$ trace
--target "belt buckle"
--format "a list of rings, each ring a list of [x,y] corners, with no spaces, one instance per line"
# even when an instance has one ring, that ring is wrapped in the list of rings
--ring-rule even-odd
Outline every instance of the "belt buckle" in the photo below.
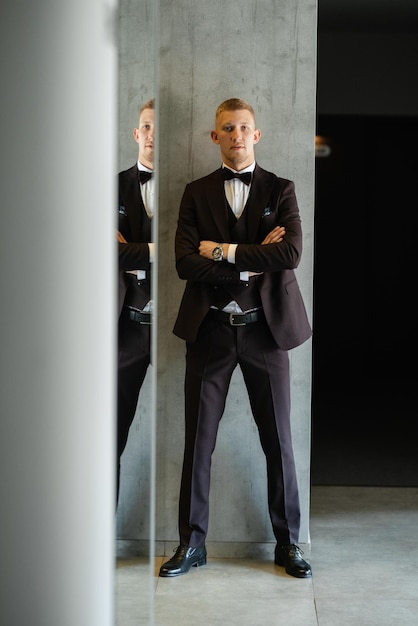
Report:
[[[245,318],[245,314],[235,313],[230,313],[229,316],[229,322],[231,326],[242,326],[246,325],[246,322],[235,323],[234,321],[234,317],[236,316],[240,316],[244,318]]]

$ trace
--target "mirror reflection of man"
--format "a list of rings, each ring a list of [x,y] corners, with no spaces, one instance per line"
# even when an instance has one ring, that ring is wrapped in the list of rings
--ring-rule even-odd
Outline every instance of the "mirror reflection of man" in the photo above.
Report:
[[[135,415],[140,391],[150,363],[150,344],[152,313],[151,284],[151,270],[154,249],[151,240],[151,222],[154,206],[154,180],[153,176],[154,162],[154,98],[143,104],[139,112],[139,123],[132,133],[138,145],[138,159],[134,166],[118,174],[119,199],[118,232],[119,295],[118,302],[118,375],[117,398],[117,500],[119,493],[121,456],[126,446],[130,427]]]

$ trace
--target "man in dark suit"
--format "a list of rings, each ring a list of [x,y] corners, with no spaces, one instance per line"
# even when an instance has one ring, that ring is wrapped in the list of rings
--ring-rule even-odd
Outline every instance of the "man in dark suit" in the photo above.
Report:
[[[132,131],[138,146],[138,162],[132,167],[118,174],[119,202],[118,258],[119,265],[118,334],[118,377],[117,400],[117,498],[119,494],[120,470],[120,459],[126,445],[130,427],[135,415],[139,395],[150,361],[150,340],[152,312],[151,283],[151,265],[154,249],[151,240],[151,221],[154,204],[154,180],[152,175],[154,167],[154,99],[146,102],[139,111],[139,126]]]
[[[288,574],[301,578],[311,577],[311,569],[297,544],[300,524],[300,507],[291,436],[290,413],[290,385],[288,351],[306,341],[312,334],[294,271],[300,260],[302,248],[301,222],[293,183],[261,168],[255,161],[254,148],[262,135],[256,127],[253,108],[244,100],[232,98],[218,106],[212,140],[220,146],[223,163],[220,169],[187,185],[182,198],[175,241],[176,265],[179,277],[187,281],[174,329],[175,334],[186,341],[185,410],[185,445],[179,504],[179,528],[180,544],[174,556],[160,567],[160,577],[178,576],[206,563],[205,541],[209,517],[209,491],[211,460],[232,374],[238,363],[242,371],[267,464],[268,498],[269,511],[276,542],[275,563],[284,567]]]

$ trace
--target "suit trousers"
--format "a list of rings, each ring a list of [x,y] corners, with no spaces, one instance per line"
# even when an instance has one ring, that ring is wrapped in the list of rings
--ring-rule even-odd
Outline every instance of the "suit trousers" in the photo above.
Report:
[[[290,426],[290,386],[288,353],[279,349],[274,341],[264,317],[257,322],[235,327],[217,319],[209,312],[200,327],[196,342],[187,343],[185,386],[185,444],[179,506],[179,530],[181,543],[195,547],[203,544],[207,535],[209,518],[209,491],[212,454],[215,448],[219,423],[223,414],[232,375],[236,365],[240,366],[248,394],[253,416],[258,429],[261,445],[266,458],[269,513],[275,538],[280,543],[297,543],[300,524],[300,508]]]
[[[119,320],[118,333],[118,371],[117,404],[117,498],[119,493],[120,473],[120,462],[121,456],[126,446],[130,427],[135,416],[140,391],[150,363],[150,335],[151,325],[142,324],[128,319],[122,314]]]

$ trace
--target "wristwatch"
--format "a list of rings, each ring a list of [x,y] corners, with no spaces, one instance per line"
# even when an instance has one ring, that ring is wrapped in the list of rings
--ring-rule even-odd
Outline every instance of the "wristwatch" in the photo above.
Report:
[[[223,250],[221,246],[219,245],[217,245],[212,251],[212,257],[214,261],[222,261],[223,259]]]

